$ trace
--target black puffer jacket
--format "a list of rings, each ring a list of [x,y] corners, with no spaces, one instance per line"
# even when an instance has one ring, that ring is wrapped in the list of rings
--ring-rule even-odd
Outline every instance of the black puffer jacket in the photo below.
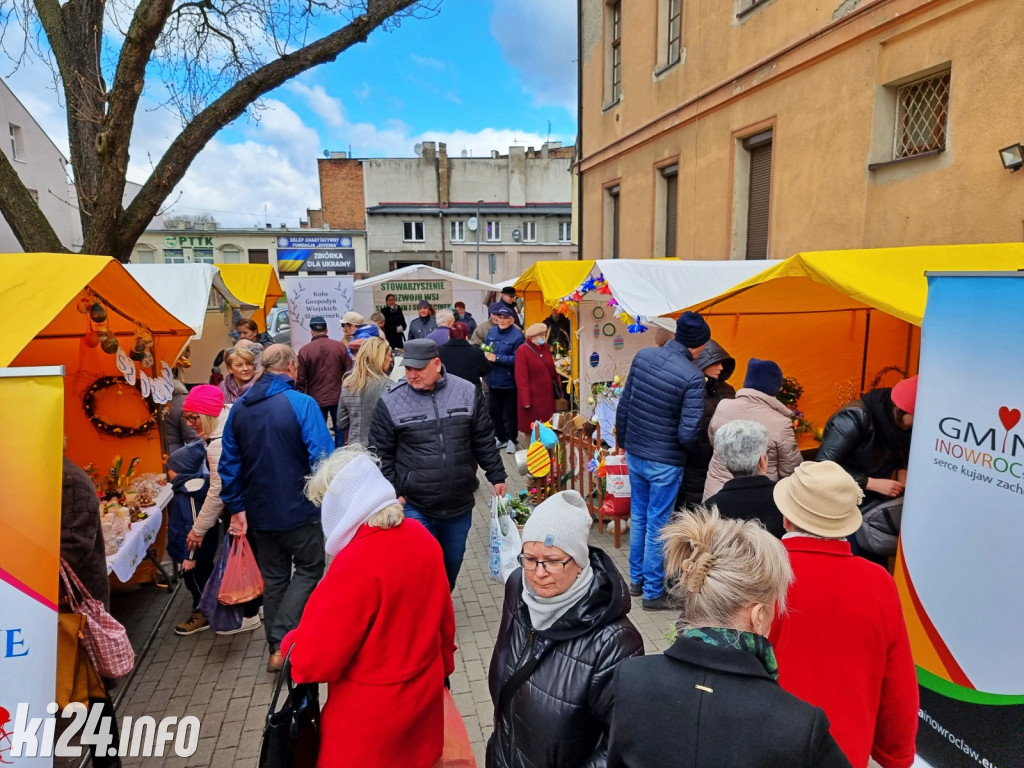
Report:
[[[869,478],[889,479],[896,470],[906,468],[912,432],[901,430],[895,423],[890,387],[870,391],[860,398],[849,403],[830,417],[824,429],[820,446],[816,455],[816,461],[832,460],[843,467],[864,490]]]
[[[677,466],[687,466],[689,455],[697,448],[698,434],[704,407],[705,381],[703,374],[694,364],[689,350],[673,338],[661,348],[654,347],[640,350],[634,358],[616,413],[616,440],[626,452],[651,461]]]
[[[381,471],[395,489],[415,509],[429,516],[444,519],[463,514],[474,507],[474,494],[479,485],[476,470],[478,463],[492,484],[505,482],[506,476],[503,463],[495,445],[493,427],[479,391],[468,381],[443,373],[432,391],[416,390],[404,379],[382,395],[374,412],[370,427],[369,443],[381,459]]]
[[[544,632],[534,630],[522,594],[522,569],[515,570],[506,584],[502,618],[489,672],[489,689],[497,710],[501,690],[533,654],[541,659],[528,678],[518,687],[505,709],[495,713],[495,731],[487,743],[486,768],[595,768],[605,765],[612,699],[610,685],[615,666],[629,657],[643,655],[643,643],[640,634],[627,617],[631,601],[626,585],[607,553],[591,546],[590,561],[595,576],[588,594]]]
[[[735,371],[736,361],[716,342],[712,339],[693,363],[701,371],[716,363],[722,363],[723,367],[718,376],[713,378],[706,377],[703,413],[700,423],[697,448],[688,458],[676,506],[690,507],[700,504],[703,496],[705,482],[713,453],[713,448],[708,429],[716,408],[721,399],[735,399],[735,390],[727,381]]]

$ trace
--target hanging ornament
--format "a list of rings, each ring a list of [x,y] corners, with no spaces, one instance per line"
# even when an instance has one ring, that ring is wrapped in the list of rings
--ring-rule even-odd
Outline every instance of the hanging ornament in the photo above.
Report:
[[[147,349],[141,363],[143,367],[152,369],[155,364],[155,359],[152,353]]]
[[[147,348],[145,340],[141,337],[137,335],[132,351],[128,353],[128,357],[133,361],[140,362],[145,358]]]
[[[89,295],[84,295],[79,298],[76,308],[80,313],[85,314],[89,313],[95,301]]]
[[[119,348],[119,344],[117,338],[113,335],[107,334],[100,342],[100,346],[103,351],[108,354],[116,354]]]
[[[605,295],[611,295],[611,288],[606,282],[597,288],[598,293]]]
[[[596,351],[591,354],[590,359],[590,366],[594,368],[598,366],[600,362],[600,356]]]
[[[610,307],[614,307],[618,306],[618,303],[616,299],[612,298],[607,302],[606,306]]]
[[[649,328],[638,321],[629,325],[628,328],[629,333],[633,334],[638,333],[646,333]]]
[[[96,330],[89,330],[84,337],[83,341],[87,347],[92,348],[98,347],[100,342],[99,335]]]
[[[600,337],[600,333],[601,333],[600,329],[599,324],[595,323],[593,331],[595,339]]]
[[[103,305],[99,302],[95,302],[89,310],[91,320],[96,323],[104,323],[107,318],[107,312]]]
[[[616,350],[621,350],[624,346],[624,341],[622,336],[618,334],[613,341],[613,345]]]
[[[630,325],[633,321],[632,317],[627,313],[623,312],[618,315],[619,321],[624,325]]]

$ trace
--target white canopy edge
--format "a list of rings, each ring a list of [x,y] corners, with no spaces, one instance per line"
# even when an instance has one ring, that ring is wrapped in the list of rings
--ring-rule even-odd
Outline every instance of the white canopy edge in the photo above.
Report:
[[[216,291],[229,305],[243,311],[257,310],[255,305],[244,302],[236,297],[226,286],[220,274],[220,270],[214,265],[202,263],[186,264],[125,264],[126,268],[135,280],[162,306],[194,331],[194,338],[201,338],[211,289]]]
[[[495,285],[459,274],[451,272],[427,265],[416,264],[404,267],[379,275],[355,281],[354,285],[356,289],[366,286],[371,286],[385,282],[399,280],[403,277],[415,273],[430,272],[442,278],[460,282],[469,287],[478,288],[482,290],[493,291],[501,290]]]
[[[674,320],[663,317],[719,295],[740,283],[780,263],[776,260],[740,261],[686,261],[669,259],[643,260],[626,259],[612,260],[596,260],[593,275],[603,274],[620,309],[636,318],[642,318],[649,323],[670,329],[674,327]]]

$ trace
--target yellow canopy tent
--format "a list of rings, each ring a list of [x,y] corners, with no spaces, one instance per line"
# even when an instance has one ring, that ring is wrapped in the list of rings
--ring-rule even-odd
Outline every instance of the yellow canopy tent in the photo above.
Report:
[[[773,359],[805,388],[798,407],[816,427],[822,428],[829,415],[843,403],[874,387],[891,385],[916,372],[922,319],[927,295],[926,271],[1013,270],[1024,268],[1024,243],[913,247],[800,253],[741,283],[717,297],[690,307],[707,318],[715,338],[737,361],[737,370],[730,382],[740,387],[749,358]]]
[[[550,315],[551,309],[561,299],[573,293],[587,278],[596,263],[592,259],[581,261],[543,261],[537,262],[521,274],[514,286],[517,292],[524,299],[525,325],[540,322]]]
[[[232,294],[244,302],[255,305],[260,308],[253,312],[252,317],[262,331],[266,331],[266,316],[269,311],[284,294],[273,266],[266,264],[217,264],[223,281]]]
[[[121,437],[99,431],[88,418],[83,408],[83,395],[101,378],[119,376],[115,356],[84,343],[90,328],[89,316],[79,311],[79,300],[89,292],[106,307],[108,333],[117,337],[122,348],[131,350],[140,324],[152,335],[155,366],[146,373],[154,378],[160,376],[160,361],[172,365],[194,331],[159,305],[114,258],[77,254],[0,254],[0,303],[11,312],[14,322],[0,340],[0,366],[66,366],[64,432],[68,439],[67,456],[81,466],[91,462],[104,471],[116,456],[141,458],[139,471],[162,471],[162,453],[158,430],[154,428],[137,435]],[[142,423],[149,416],[146,402],[124,390],[116,390],[119,397],[106,399],[104,417],[122,417],[115,423],[129,427]]]

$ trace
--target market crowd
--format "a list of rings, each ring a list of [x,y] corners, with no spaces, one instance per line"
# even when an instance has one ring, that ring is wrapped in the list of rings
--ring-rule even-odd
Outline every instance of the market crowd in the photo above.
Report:
[[[866,393],[830,417],[814,461],[802,460],[789,410],[777,399],[784,373],[772,360],[750,359],[739,390],[727,382],[738,367],[699,315],[685,312],[657,344],[636,354],[618,405],[614,448],[625,455],[632,491],[628,574],[621,576],[609,555],[588,542],[593,515],[576,491],[558,492],[537,505],[523,527],[519,567],[509,576],[488,679],[495,714],[486,752],[487,768],[571,768],[577,766],[867,766],[870,757],[886,768],[909,768],[914,760],[918,702],[915,670],[894,580],[885,567],[896,548],[917,377]],[[187,636],[211,628],[199,604],[222,538],[246,537],[266,585],[230,633],[264,629],[269,671],[288,670],[297,683],[327,683],[329,692],[322,716],[319,765],[433,767],[444,747],[444,690],[455,667],[455,622],[451,594],[460,576],[481,472],[496,497],[506,494],[506,467],[500,452],[514,453],[535,422],[549,420],[565,393],[549,347],[571,345],[571,331],[558,315],[524,328],[514,290],[507,288],[478,323],[461,303],[440,310],[422,301],[408,323],[393,294],[369,322],[353,311],[342,317],[343,341],[330,339],[325,318],[311,319],[312,340],[297,352],[250,329],[220,360],[227,370],[219,383],[179,389],[169,418],[180,445],[167,462],[175,476],[207,479],[200,500],[181,493],[171,514],[185,521],[179,551],[194,610],[174,631]],[[642,638],[629,616],[633,597],[648,611],[671,611],[678,616],[673,644],[664,654],[645,656]],[[73,547],[77,517],[67,514],[67,546]],[[391,378],[399,355],[405,376]]]

